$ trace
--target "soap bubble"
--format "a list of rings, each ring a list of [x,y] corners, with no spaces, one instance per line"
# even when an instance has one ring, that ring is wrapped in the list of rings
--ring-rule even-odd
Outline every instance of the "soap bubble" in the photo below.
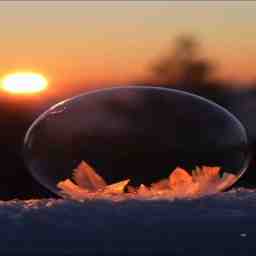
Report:
[[[135,187],[141,184],[148,186],[156,181],[169,177],[170,173],[177,167],[184,168],[191,175],[193,170],[201,166],[216,166],[221,168],[221,173],[227,173],[232,174],[233,179],[217,190],[223,190],[230,186],[241,176],[248,166],[249,158],[247,135],[241,123],[230,113],[222,107],[206,99],[183,91],[154,87],[129,86],[98,90],[80,95],[57,104],[41,115],[30,127],[25,137],[24,146],[25,161],[31,173],[36,180],[51,191],[59,195],[64,195],[57,185],[62,181],[72,178],[73,170],[83,161],[92,166],[108,185],[123,180],[130,179],[130,184]]]

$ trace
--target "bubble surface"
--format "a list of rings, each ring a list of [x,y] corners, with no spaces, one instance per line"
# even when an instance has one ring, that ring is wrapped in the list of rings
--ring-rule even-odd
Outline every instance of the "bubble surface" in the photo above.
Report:
[[[57,104],[44,113],[32,124],[27,133],[24,142],[24,155],[27,166],[34,178],[48,189],[57,194],[63,195],[57,185],[61,181],[72,178],[73,171],[83,160],[97,170],[97,174],[105,180],[107,184],[112,184],[123,180],[130,179],[130,184],[135,187],[141,184],[149,185],[158,180],[168,177],[177,166],[186,169],[190,175],[197,166],[219,166],[222,172],[230,173],[236,177],[233,181],[224,186],[222,190],[233,184],[243,173],[247,168],[249,160],[249,150],[247,137],[245,129],[236,117],[220,106],[206,99],[183,91],[154,87],[129,86],[98,90],[80,95]]]

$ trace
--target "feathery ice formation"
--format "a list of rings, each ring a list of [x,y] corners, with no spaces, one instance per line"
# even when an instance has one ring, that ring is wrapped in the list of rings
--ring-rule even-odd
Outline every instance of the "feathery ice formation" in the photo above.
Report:
[[[82,161],[74,171],[72,179],[67,179],[58,183],[57,186],[61,191],[62,196],[76,200],[99,199],[110,199],[114,200],[135,199],[165,199],[188,198],[194,198],[216,193],[224,189],[236,182],[237,176],[233,174],[225,172],[220,176],[220,167],[216,167],[202,166],[201,168],[197,167],[193,170],[191,175],[185,170],[179,167],[178,167],[166,178],[151,184],[149,187],[142,184],[138,187],[129,186],[130,179],[128,179],[108,185],[102,177],[90,166],[86,162]]]

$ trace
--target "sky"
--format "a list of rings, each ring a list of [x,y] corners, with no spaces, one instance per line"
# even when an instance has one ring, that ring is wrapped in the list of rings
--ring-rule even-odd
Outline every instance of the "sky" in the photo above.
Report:
[[[123,83],[150,76],[150,66],[169,51],[173,41],[179,34],[188,34],[196,36],[202,44],[202,53],[218,65],[218,75],[224,79],[243,81],[249,81],[256,78],[256,1],[179,1],[69,1],[0,1],[0,26],[1,36],[0,59],[0,77],[8,73],[16,71],[35,71],[43,74],[49,79],[49,83],[59,88],[75,88],[71,86],[83,84],[88,87],[95,83]]]

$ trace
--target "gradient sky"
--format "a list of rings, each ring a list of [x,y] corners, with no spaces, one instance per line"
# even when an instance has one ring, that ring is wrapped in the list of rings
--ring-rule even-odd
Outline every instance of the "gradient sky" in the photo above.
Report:
[[[5,74],[17,70],[33,70],[43,73],[49,78],[51,83],[60,86],[83,83],[88,86],[95,82],[116,82],[126,81],[149,76],[150,64],[166,53],[170,47],[173,39],[178,35],[186,33],[197,36],[203,47],[203,53],[219,65],[218,73],[225,79],[251,80],[256,78],[256,2],[250,1],[228,1],[224,2],[206,1],[162,1],[101,1],[92,2],[86,1],[26,1],[0,1],[0,25],[1,37],[0,60],[0,77]]]

